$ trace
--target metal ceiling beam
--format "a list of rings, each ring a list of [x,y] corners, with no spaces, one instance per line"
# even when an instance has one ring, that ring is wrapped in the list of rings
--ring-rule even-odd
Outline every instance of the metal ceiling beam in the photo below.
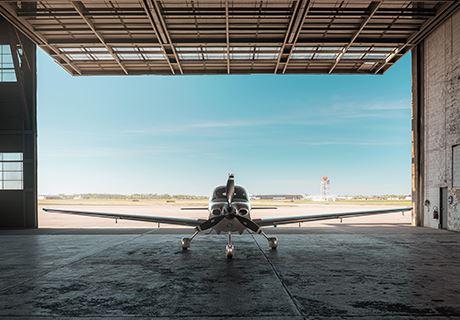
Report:
[[[9,5],[4,3],[0,3],[0,14],[18,30],[21,32],[32,41],[45,50],[49,55],[51,50],[61,61],[55,60],[58,63],[71,74],[76,74],[80,75],[82,74],[79,68],[78,68],[64,55],[55,47],[49,43],[49,42],[41,33],[36,31],[30,23],[24,19],[18,16],[13,8]]]
[[[353,44],[358,37],[380,7],[381,5],[381,1],[373,1],[369,6],[368,10],[369,12],[368,16],[362,22],[360,26],[353,36],[352,37],[349,43],[346,47],[343,48],[342,52],[338,55],[334,64],[329,71],[329,74],[331,74],[337,66],[339,63],[344,54],[346,54],[349,49]]]
[[[153,30],[157,38],[156,38],[159,44],[167,62],[172,74],[176,74],[174,67],[169,59],[167,51],[160,37],[160,33],[155,22],[148,4],[146,0],[142,0],[142,4],[145,12],[147,16]]]
[[[255,32],[259,31],[270,32],[274,32],[278,31],[278,28],[274,26],[261,26],[257,27],[248,25],[236,25],[232,25],[232,31],[246,31]],[[415,24],[402,24],[398,23],[391,27],[391,31],[395,32],[396,31],[410,32],[419,30],[419,26]],[[180,26],[170,26],[168,30],[176,32],[184,33],[196,30],[196,24],[194,23],[185,23]],[[330,27],[328,31],[355,31],[356,29],[355,24],[347,24],[335,23],[335,26]],[[98,26],[98,31],[103,32],[113,32],[126,31],[125,27],[118,25],[104,26]],[[38,32],[61,32],[65,29],[59,26],[41,26],[34,29]],[[201,25],[200,31],[225,31],[225,27],[219,27],[213,24],[206,26]],[[150,23],[148,25],[140,26],[127,25],[130,31],[152,31]],[[372,31],[381,32],[386,25],[370,23],[366,27],[366,31]],[[302,29],[304,31],[323,31],[325,28],[317,25],[304,25]],[[65,27],[66,31],[76,32],[87,31],[87,25],[79,27]]]
[[[19,37],[15,37],[14,35],[18,35],[11,29],[16,29],[8,25],[8,35],[10,39],[10,46],[11,54],[15,71],[16,78],[20,88],[21,92],[22,108],[26,115],[27,127],[30,127],[30,113],[28,107],[29,103],[28,98],[24,84],[24,79],[23,68],[24,66],[23,61],[19,61],[19,52],[18,47],[19,45],[24,55],[24,48],[20,45],[20,41]]]
[[[129,73],[128,71],[122,63],[117,54],[113,51],[112,47],[107,44],[103,37],[96,29],[94,24],[89,18],[85,16],[86,9],[84,5],[81,1],[72,1],[73,6],[80,16],[86,23],[106,49],[118,64],[125,74],[128,75]]]
[[[30,60],[31,60],[29,56],[30,52],[24,51],[23,49],[23,52],[21,56],[21,64],[23,64],[25,60],[25,62],[30,72],[32,69],[32,64]],[[17,28],[13,28],[15,37],[17,39],[18,43],[22,49],[24,46],[24,44],[23,39],[20,38],[25,36],[24,35],[19,33],[18,29]]]
[[[239,46],[242,46],[250,44],[265,44],[271,46],[278,45],[284,41],[284,39],[280,37],[253,38],[249,37],[232,37],[232,44]],[[319,37],[310,37],[306,38],[299,38],[297,42],[299,44],[310,45],[317,45],[326,44],[328,45],[339,44],[343,45],[349,43],[350,39],[349,37],[329,37],[325,38]],[[218,44],[224,46],[226,42],[224,37],[201,37],[200,39],[196,38],[175,38],[174,42],[177,44]],[[75,40],[67,38],[54,38],[49,40],[49,43],[55,45],[63,45],[63,46],[71,44],[85,45],[92,44],[96,45],[101,43],[98,38],[85,38],[87,37]],[[354,42],[365,44],[391,44],[398,45],[406,43],[407,38],[380,38],[360,37]],[[106,39],[106,43],[110,45],[127,44],[152,44],[152,38],[137,38],[133,39],[125,38],[112,38]]]
[[[229,13],[228,0],[225,0],[225,14],[226,34],[226,44],[227,64],[227,74],[230,74],[230,40],[229,21]]]
[[[310,69],[306,70],[303,68],[289,70],[289,74],[327,74],[329,67],[324,68]],[[84,76],[107,75],[123,75],[123,72],[120,70],[106,70],[102,71],[98,70],[84,70],[83,73]],[[170,75],[169,69],[167,72],[161,72],[146,70],[131,70],[129,75]],[[356,70],[348,69],[338,69],[338,73],[340,70],[340,74],[374,74],[374,72],[367,71],[365,70],[357,72]],[[273,74],[273,67],[268,67],[264,68],[253,68],[253,73],[262,74]],[[207,74],[226,74],[226,69],[211,69],[207,68]],[[187,70],[186,75],[202,75],[203,73],[201,69],[194,69],[192,70]],[[232,74],[248,74],[243,69],[232,69]]]
[[[307,4],[306,5],[305,11],[303,15],[301,23],[299,25],[298,29],[295,34],[290,48],[286,62],[284,65],[282,72],[284,74],[286,71],[291,58],[292,52],[295,47],[297,43],[304,24],[307,16],[309,13],[312,5],[312,1],[309,0]]]
[[[166,23],[163,17],[159,6],[156,0],[143,0],[143,5],[149,17],[149,20],[157,35],[158,39],[161,43],[164,48],[167,55],[166,57],[170,63],[169,56],[169,51],[165,48],[168,47],[175,59],[174,63],[178,68],[180,73],[183,74],[183,70],[177,53],[175,49],[174,44],[171,39]]]
[[[440,9],[437,10],[437,14],[433,17],[428,20],[420,27],[419,31],[415,33],[402,45],[392,54],[388,57],[385,61],[375,72],[375,74],[378,74],[385,70],[389,65],[394,63],[394,58],[401,54],[403,51],[407,51],[411,49],[417,45],[421,41],[433,30],[443,22],[457,10],[460,9],[460,1],[456,1],[454,2],[449,2],[442,5]]]
[[[334,73],[382,73],[411,48],[413,44],[425,37],[437,24],[434,13],[444,15],[449,7],[460,6],[460,1],[417,0],[413,1],[379,0],[352,0],[348,1],[322,0],[286,0],[275,2],[268,0],[257,0],[252,2],[225,0],[193,0],[192,5],[188,2],[172,0],[52,0],[41,1],[33,0],[0,0],[0,14],[10,17],[16,27],[49,53],[56,61],[73,74],[103,74],[128,74],[265,73],[269,69],[278,73]],[[372,51],[386,56],[361,56],[357,59],[349,59],[346,53],[357,47],[362,54]],[[139,59],[125,59],[120,53],[122,49],[125,54],[140,54]],[[21,5],[29,1],[37,3],[37,11]],[[373,62],[373,68],[359,69],[363,62]],[[88,53],[92,59],[77,60],[82,53]],[[312,49],[316,49],[314,59],[307,59]],[[96,48],[110,54],[105,57],[101,56]],[[74,8],[73,3],[81,3],[80,12]],[[302,60],[297,58],[296,53],[307,54]],[[411,6],[416,2],[427,6]]]
[[[129,17],[143,17],[143,10],[138,7],[124,7],[122,8],[91,8],[87,13],[88,17],[98,16],[99,17],[110,17],[114,15]],[[311,17],[327,17],[332,15],[349,16],[360,16],[366,14],[366,9],[347,7],[338,9],[329,7],[316,7],[311,9]],[[37,10],[18,9],[18,16],[37,17],[41,18],[58,16],[65,17],[79,17],[71,8],[54,8],[51,14],[49,9],[42,9],[38,8]],[[408,17],[419,16],[430,16],[435,14],[435,11],[428,9],[411,9],[413,8],[401,9],[383,8],[376,16],[399,15]],[[256,16],[258,11],[257,7],[251,8],[244,8],[232,7],[228,14],[232,17],[245,17]],[[200,8],[196,10],[196,14],[201,17],[212,18],[220,18],[225,10],[224,8]],[[164,15],[170,17],[189,17],[192,13],[188,7],[178,7],[176,8],[167,8],[162,11]],[[287,8],[268,8],[261,10],[261,16],[272,17],[284,17],[291,14],[291,10]]]
[[[294,23],[298,18],[299,12],[301,9],[302,5],[305,5],[308,0],[300,0],[298,1],[297,1],[293,11],[290,17],[289,22],[287,26],[286,32],[280,49],[274,71],[275,75],[277,73],[283,56],[286,45],[287,44],[292,33],[292,31]]]

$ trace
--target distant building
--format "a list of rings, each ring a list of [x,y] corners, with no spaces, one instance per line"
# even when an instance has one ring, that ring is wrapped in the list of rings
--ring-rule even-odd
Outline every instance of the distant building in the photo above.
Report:
[[[46,196],[42,196],[42,200],[59,200],[64,199],[64,197],[60,195],[44,195]]]
[[[336,200],[351,200],[354,198],[351,196],[338,196],[337,195]]]
[[[253,199],[273,200],[300,200],[304,198],[304,196],[299,194],[278,194],[272,195],[274,194],[270,195],[255,195],[254,194]]]
[[[304,198],[308,200],[321,202],[328,201],[336,201],[337,199],[338,198],[334,195],[329,195],[326,197],[321,196],[323,195],[308,195]]]

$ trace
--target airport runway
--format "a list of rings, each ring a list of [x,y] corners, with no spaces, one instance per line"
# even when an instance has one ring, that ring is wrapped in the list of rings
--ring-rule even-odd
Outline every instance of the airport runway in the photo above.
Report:
[[[285,228],[269,229],[268,234],[277,234],[281,244],[278,251],[270,252],[263,237],[247,234],[234,237],[235,257],[229,262],[225,257],[224,248],[226,240],[225,236],[199,235],[189,252],[179,250],[179,239],[191,231],[186,229],[46,229],[24,231],[0,231],[0,319],[44,319],[50,317],[57,319],[236,319],[240,318],[261,319],[451,319],[460,317],[460,234],[424,228],[413,228],[406,225],[371,224],[361,225],[333,223],[323,227]]]
[[[110,205],[105,204],[101,205],[52,204],[39,207],[52,208],[57,208],[69,210],[104,212],[113,212],[129,214],[150,215],[177,217],[199,218],[208,219],[208,211],[180,211],[182,204]],[[157,225],[151,223],[135,221],[119,220],[116,225],[113,219],[96,218],[52,213],[45,213],[39,209],[39,227],[44,228],[145,228],[157,227]],[[388,208],[403,207],[408,205],[353,205],[333,204],[329,205],[319,204],[294,204],[279,207],[277,210],[254,210],[251,214],[253,218],[262,218],[282,216],[293,216],[313,214],[357,211],[374,210],[379,210]],[[343,223],[359,225],[370,224],[395,224],[408,225],[411,221],[411,216],[409,212],[404,215],[398,213],[394,213],[367,217],[360,217],[343,219]],[[335,223],[339,220],[331,220],[327,221],[303,223],[302,226],[327,226]],[[159,227],[179,228],[174,226],[163,224]],[[298,224],[284,225],[290,227],[298,227]],[[207,204],[201,204],[200,207],[205,206],[206,208]]]

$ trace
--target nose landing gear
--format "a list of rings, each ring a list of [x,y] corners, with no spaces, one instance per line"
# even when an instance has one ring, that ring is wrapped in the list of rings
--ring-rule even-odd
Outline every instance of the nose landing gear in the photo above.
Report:
[[[226,245],[226,255],[227,259],[232,259],[233,257],[233,249],[234,249],[233,245]]]
[[[234,246],[233,246],[231,237],[231,233],[229,231],[228,238],[228,244],[226,246],[226,255],[227,259],[232,259],[233,257]]]

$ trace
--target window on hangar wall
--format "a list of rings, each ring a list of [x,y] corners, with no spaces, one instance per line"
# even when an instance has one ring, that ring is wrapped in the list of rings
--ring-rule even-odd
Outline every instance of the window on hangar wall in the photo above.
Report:
[[[17,81],[15,71],[10,45],[8,45],[0,44],[0,82],[15,82]]]
[[[23,190],[23,153],[0,153],[0,190]]]

